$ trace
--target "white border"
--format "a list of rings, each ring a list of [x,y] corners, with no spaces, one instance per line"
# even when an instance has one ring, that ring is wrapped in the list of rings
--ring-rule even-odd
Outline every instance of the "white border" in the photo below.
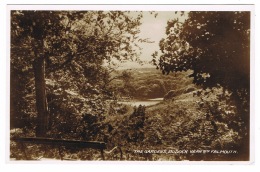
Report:
[[[125,11],[123,10],[138,11],[152,11],[150,10],[157,11],[249,11],[253,10],[252,5],[234,5],[230,4],[226,5],[177,5],[164,5],[160,4],[155,5],[151,4],[145,5],[90,5],[78,5],[75,4],[71,5],[7,5],[7,9],[10,10],[105,10],[103,11],[110,10],[120,10]]]
[[[4,111],[0,114],[4,114],[9,113],[9,97],[8,99],[9,93],[9,84],[8,86],[9,80],[9,59],[0,58],[0,63],[1,65],[0,70],[7,71],[3,76],[7,84],[1,84],[1,90],[4,91],[1,97],[1,105],[0,109]],[[124,171],[128,169],[132,171],[135,170],[139,170],[144,165],[148,166],[153,165],[159,165],[148,169],[151,170],[157,170],[155,171],[161,170],[161,165],[180,164],[184,164],[189,165],[195,163],[189,162],[175,162],[177,163],[171,162],[131,162],[120,162],[119,166],[126,165],[126,166],[131,165],[130,168],[124,168]],[[15,165],[7,161],[5,156],[1,156],[1,164],[3,163],[5,167],[11,170],[20,171],[19,169],[25,169],[28,171],[33,170],[42,171],[46,171],[46,168],[39,168],[35,169],[36,165],[34,162],[20,162],[23,164]],[[251,90],[252,92],[256,86],[254,85],[260,83],[255,76],[259,72],[254,73],[254,69],[258,70],[254,66],[259,61],[256,57],[254,61],[251,54],[251,73],[255,75],[251,76]],[[9,140],[9,127],[6,118],[2,119],[4,115],[1,115],[1,129],[4,131],[1,131],[1,140]],[[259,145],[259,118],[256,114],[255,119],[253,119],[251,114],[251,130],[255,122],[256,132],[254,133],[251,132],[251,142],[252,144],[253,135],[256,137],[256,144],[254,145]],[[192,166],[192,170],[200,170],[205,169],[213,171],[215,170],[219,170],[218,166],[213,168],[212,166],[205,166],[205,164],[214,164],[214,162],[195,162],[196,166]],[[66,166],[66,168],[62,168],[63,171],[81,170],[82,166],[87,162],[79,162],[74,163],[69,162],[70,165]],[[118,166],[118,162],[109,162],[107,161],[103,163],[95,162],[88,162],[86,163],[92,166],[94,165],[98,165],[101,167],[105,167],[105,171],[113,168],[110,164]],[[161,5],[145,6],[139,7],[130,6],[136,10],[144,10],[142,11],[148,10],[155,9],[153,10],[164,11],[161,9]],[[242,6],[235,6],[230,5],[225,7],[217,5],[213,5],[215,9],[216,7],[218,11],[223,10],[221,11],[239,10]],[[255,162],[253,166],[240,166],[235,170],[239,171],[243,171],[247,170],[251,171],[255,171],[256,167],[257,158],[259,158],[257,154],[256,155]],[[68,162],[62,162],[57,164],[57,162],[49,162],[48,168],[50,168],[50,166],[52,170],[59,170],[61,165],[68,164]],[[5,12],[1,16],[1,21],[5,21],[5,24],[8,24],[6,20],[6,16],[7,12],[10,8],[6,6],[7,4],[6,2],[3,7],[1,3],[1,12]],[[251,103],[255,104],[254,103],[256,98],[258,100],[259,94],[256,89],[251,95]],[[3,48],[2,52],[9,51],[8,45],[8,41],[3,41],[1,48]],[[197,5],[193,6],[190,6],[184,9],[182,8],[183,11],[196,10],[198,11],[198,6]],[[113,6],[110,5],[106,6],[102,6],[104,9],[102,10],[109,10],[118,9],[118,6]],[[251,35],[251,48],[255,44],[257,46],[257,39],[256,40],[256,44],[254,43],[254,39],[258,37],[256,37],[257,33]],[[6,146],[8,145],[6,142],[6,145],[1,147],[0,151],[2,152],[9,151]],[[78,7],[76,8],[82,7],[82,5],[76,6],[72,5],[72,6],[65,5],[63,9]],[[244,4],[252,3],[256,5],[256,1],[243,1]],[[210,11],[209,6],[204,6],[200,9],[203,10]],[[225,170],[234,170],[232,166],[225,166]],[[255,112],[257,115],[258,110],[255,111],[255,107],[251,107],[251,113]],[[186,166],[178,166],[177,170],[183,170]],[[223,1],[218,1],[218,3],[232,3],[227,0]],[[179,7],[182,7],[178,5],[174,6],[174,10],[180,10]],[[24,0],[23,3],[31,4],[36,2],[32,2]],[[240,4],[243,2],[238,0],[236,1],[231,1],[234,3]],[[57,9],[57,6],[48,6],[48,10],[52,8]],[[251,146],[251,151],[258,152],[259,148],[255,147],[255,151],[252,150],[252,145]],[[173,10],[170,6],[167,6],[165,10]],[[189,4],[194,3],[195,2],[189,1],[184,1]],[[4,26],[2,33],[7,33]],[[73,3],[81,3],[76,0],[74,0]],[[95,7],[101,10],[101,6]],[[2,97],[4,94],[4,99],[2,104]],[[227,162],[226,164],[237,164],[233,163]],[[53,3],[51,2],[45,1],[44,3]],[[26,6],[16,6],[24,8]],[[33,164],[35,165],[28,166],[28,164]],[[206,4],[209,2],[201,2]],[[88,7],[94,8],[92,5]],[[6,39],[6,35],[4,34],[4,38]],[[4,57],[8,57],[7,53]],[[35,6],[30,6],[34,8],[35,10]],[[100,1],[93,3],[96,4]],[[122,2],[115,2],[118,3],[124,3]],[[29,5],[25,8],[28,9]],[[125,7],[119,6],[123,8],[122,11]],[[256,9],[254,16],[257,12]],[[259,101],[256,101],[256,105]],[[83,170],[89,170],[88,168]],[[256,25],[256,30],[258,30],[257,27]],[[17,1],[16,3],[21,3]],[[142,9],[137,9],[140,7]],[[117,168],[121,170],[122,168]],[[77,164],[78,166],[73,165]],[[134,3],[136,2],[130,1]],[[254,82],[254,78],[256,79]],[[9,155],[7,158],[9,159]],[[240,164],[240,162],[236,162]],[[152,3],[151,1],[148,2]],[[257,58],[257,51],[256,56]],[[3,72],[0,73],[3,74]],[[176,168],[176,166],[173,167]]]

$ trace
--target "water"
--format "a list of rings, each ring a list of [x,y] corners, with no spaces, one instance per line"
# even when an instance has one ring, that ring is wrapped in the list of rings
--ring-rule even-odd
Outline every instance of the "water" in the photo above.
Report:
[[[139,100],[122,101],[118,101],[118,103],[125,104],[133,106],[140,106],[138,105],[149,106],[154,105],[159,103],[164,99],[162,98],[155,98],[155,99]]]

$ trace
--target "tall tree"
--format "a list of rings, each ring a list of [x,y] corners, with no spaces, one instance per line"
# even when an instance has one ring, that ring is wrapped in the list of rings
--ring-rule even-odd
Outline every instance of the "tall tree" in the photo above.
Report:
[[[64,68],[77,69],[74,74],[80,71],[84,75],[78,79],[89,78],[88,83],[95,76],[104,59],[109,60],[112,58],[123,59],[134,58],[136,54],[134,46],[135,35],[139,33],[138,27],[141,23],[140,21],[142,14],[137,14],[133,17],[127,12],[115,11],[111,12],[99,11],[11,11],[11,60],[16,62],[16,58],[23,57],[28,55],[28,61],[23,63],[27,65],[26,70],[33,72],[35,80],[35,87],[37,115],[36,136],[45,136],[48,126],[48,109],[46,99],[46,85],[45,76],[54,76],[56,71]],[[21,54],[20,50],[27,51],[27,54]],[[15,64],[13,62],[11,66]]]
[[[160,49],[162,53],[157,64],[163,73],[175,72],[180,71],[193,70],[193,74],[190,76],[194,78],[194,83],[208,87],[212,87],[218,84],[232,91],[239,91],[246,90],[247,94],[249,90],[250,72],[250,12],[189,12],[187,21],[186,19],[184,23],[179,22],[178,19],[169,21],[168,22],[166,29],[167,38],[160,41]],[[152,56],[156,57],[157,52]]]
[[[249,111],[250,79],[250,12],[242,12],[238,11],[234,12],[188,12],[188,18],[183,22],[179,22],[179,19],[168,21],[166,29],[167,38],[161,40],[159,45],[162,53],[157,61],[158,52],[153,53],[155,65],[165,74],[181,71],[193,70],[193,72],[190,76],[195,84],[201,85],[205,88],[211,88],[221,86],[224,94],[227,89],[231,94],[231,98],[237,109],[236,116],[236,120],[242,121],[243,126],[236,127],[244,139],[244,144],[242,149],[248,152],[249,144],[249,118],[250,120]]]

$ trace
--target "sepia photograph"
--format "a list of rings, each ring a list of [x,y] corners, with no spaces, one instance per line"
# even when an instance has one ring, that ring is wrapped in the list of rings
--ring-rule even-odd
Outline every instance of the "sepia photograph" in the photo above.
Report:
[[[250,65],[252,54],[252,9],[225,11],[219,8],[196,10],[179,10],[179,8],[163,10],[131,10],[119,9],[113,10],[83,8],[67,10],[57,9],[13,9],[9,10],[10,20],[10,108],[9,129],[10,141],[9,160],[13,162],[26,161],[160,161],[177,162],[183,161],[236,162],[252,162],[251,122],[252,118],[250,96]]]

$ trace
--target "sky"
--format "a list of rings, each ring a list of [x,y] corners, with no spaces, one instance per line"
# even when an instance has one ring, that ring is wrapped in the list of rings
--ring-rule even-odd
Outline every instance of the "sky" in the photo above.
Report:
[[[144,38],[150,38],[151,41],[154,41],[154,43],[142,43],[144,44],[140,46],[144,47],[142,52],[144,54],[140,57],[145,60],[145,59],[150,60],[151,58],[151,54],[155,51],[159,51],[159,42],[162,38],[166,37],[165,32],[165,28],[167,25],[167,21],[179,17],[181,17],[173,11],[169,12],[165,11],[167,12],[158,12],[158,14],[155,19],[154,15],[149,14],[149,12],[144,12],[144,15],[142,21],[143,22],[140,28],[141,33],[139,35]]]
[[[159,42],[161,39],[166,37],[165,30],[165,29],[167,25],[167,21],[170,20],[177,18],[181,21],[182,21],[186,18],[185,17],[181,17],[178,13],[176,14],[175,15],[175,11],[159,11],[161,12],[155,11],[159,14],[155,17],[156,16],[150,14],[150,12],[143,12],[143,17],[141,21],[142,23],[140,27],[140,32],[139,37],[145,39],[145,38],[149,38],[149,40],[155,42],[153,43],[140,43],[139,41],[139,46],[142,48],[140,58],[142,61],[149,62],[153,59],[152,58],[151,54],[152,54],[156,51],[160,52],[159,47]],[[122,67],[120,68],[133,68],[152,67],[152,65],[148,64],[146,64],[142,66],[135,62],[128,62],[126,63],[121,65]]]

